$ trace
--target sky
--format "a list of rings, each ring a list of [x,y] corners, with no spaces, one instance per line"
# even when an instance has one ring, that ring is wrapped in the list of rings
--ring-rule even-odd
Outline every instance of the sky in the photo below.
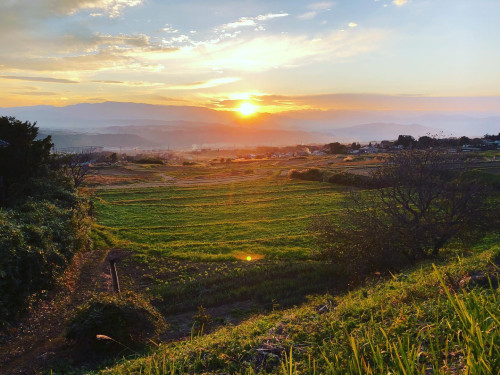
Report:
[[[500,0],[339,0],[333,1],[271,0],[0,0],[0,107],[39,105],[64,105],[87,102],[119,101],[169,105],[201,106],[216,109],[234,109],[244,101],[252,102],[262,113],[306,109],[398,109],[403,102],[408,109],[450,108],[460,110],[469,97],[487,97],[495,100],[470,101],[471,109],[495,109],[500,95]]]

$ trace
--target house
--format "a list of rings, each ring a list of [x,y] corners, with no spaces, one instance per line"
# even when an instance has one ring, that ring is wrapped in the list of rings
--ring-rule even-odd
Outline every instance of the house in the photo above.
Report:
[[[366,147],[361,147],[359,150],[360,153],[377,153],[378,151],[378,149],[372,146],[364,146]]]

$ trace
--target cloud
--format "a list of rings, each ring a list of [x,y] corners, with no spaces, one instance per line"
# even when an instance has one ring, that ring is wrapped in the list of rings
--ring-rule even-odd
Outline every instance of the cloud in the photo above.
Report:
[[[117,85],[134,86],[141,86],[148,87],[159,86],[163,86],[164,84],[165,83],[153,82],[131,82],[127,81],[107,80],[91,80],[90,82],[94,83],[105,84],[113,84]]]
[[[165,27],[161,29],[163,31],[167,33],[173,33],[171,34],[177,33],[180,31],[174,28],[170,25],[165,25]]]
[[[274,13],[270,13],[265,15],[260,15],[254,18],[259,21],[263,21],[271,19],[285,17],[289,16],[289,14],[287,13],[278,13],[272,14]]]
[[[325,11],[329,11],[335,4],[334,2],[328,1],[325,1],[321,2],[316,2],[308,5],[307,7],[310,11],[304,13],[298,16],[299,19],[308,20],[315,18],[320,12]]]
[[[19,80],[28,81],[44,82],[51,83],[56,83],[75,84],[80,82],[72,80],[66,79],[62,79],[47,77],[40,77],[18,76],[10,76],[2,75],[0,78],[5,79]]]
[[[271,13],[263,15],[259,15],[255,17],[240,17],[237,21],[225,24],[215,29],[220,30],[233,29],[243,27],[257,26],[257,21],[266,21],[272,19],[286,17],[290,15],[287,13]]]
[[[401,6],[407,3],[407,0],[393,0],[393,4],[398,5],[396,6]]]
[[[333,32],[328,34],[311,36],[307,35],[299,35],[279,34],[246,39],[242,38],[224,41],[216,44],[205,44],[192,49],[184,55],[190,59],[185,62],[185,66],[194,69],[209,68],[215,70],[240,72],[244,71],[249,72],[265,71],[280,68],[288,68],[320,61],[329,60],[333,62],[345,60],[359,54],[371,51],[377,47],[379,41],[387,34],[380,30],[365,30],[356,32],[353,30],[349,32]],[[172,58],[183,58],[183,53],[172,55]]]
[[[240,80],[240,78],[231,77],[222,78],[214,79],[206,81],[196,82],[183,85],[177,85],[168,87],[168,89],[177,90],[189,90],[196,89],[209,88],[218,86],[235,82]]]
[[[358,25],[357,23],[353,22],[349,22],[348,26],[352,28],[357,27]]]
[[[112,18],[119,16],[123,9],[130,7],[134,7],[142,4],[143,0],[37,0],[48,8],[52,12],[62,14],[70,15],[82,10],[100,10]],[[98,12],[93,15],[100,15]]]
[[[40,91],[27,91],[23,92],[12,92],[11,94],[17,95],[32,96],[52,96],[59,95],[59,94],[54,92]]]
[[[312,10],[328,10],[335,5],[335,3],[330,1],[324,1],[322,2],[316,2],[309,5],[308,8]]]
[[[315,18],[318,13],[315,11],[311,11],[302,14],[297,17],[300,19],[302,19],[307,20]]]
[[[0,48],[0,57],[1,65],[4,71],[17,71],[21,70],[42,71],[83,71],[121,69],[136,69],[149,71],[158,68],[158,65],[152,65],[144,62],[147,55],[164,55],[174,52],[177,48],[152,42],[148,36],[143,34],[133,35],[122,34],[112,35],[96,33],[92,35],[67,35],[44,39],[26,39],[21,43],[16,44],[11,48]],[[1,40],[0,46],[5,45],[5,41]],[[26,50],[25,45],[30,45],[30,49]]]
[[[253,18],[241,17],[238,21],[226,24],[221,27],[224,29],[232,29],[241,27],[254,26],[257,24]]]

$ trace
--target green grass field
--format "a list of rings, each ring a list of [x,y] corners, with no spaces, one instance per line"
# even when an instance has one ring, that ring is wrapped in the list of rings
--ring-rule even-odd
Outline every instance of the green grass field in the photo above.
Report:
[[[314,259],[315,243],[307,228],[316,215],[335,215],[341,208],[348,189],[337,185],[280,178],[274,175],[246,182],[207,184],[185,187],[178,186],[119,188],[99,191],[94,202],[98,218],[95,235],[98,246],[121,247],[133,253],[120,269],[135,275],[130,285],[141,283],[144,278],[150,280],[149,286],[138,291],[150,296],[153,303],[167,319],[194,311],[201,305],[210,308],[226,308],[227,312],[217,316],[206,334],[162,344],[147,355],[137,355],[102,372],[112,374],[169,374],[200,373],[271,374],[500,374],[500,324],[498,312],[498,277],[500,258],[497,235],[491,235],[471,249],[454,242],[444,250],[436,268],[428,261],[389,277],[372,275],[372,281],[360,280],[342,273],[336,264]],[[248,320],[234,326],[226,319],[235,311]],[[236,302],[250,303],[253,307],[245,311],[233,310]]]
[[[149,375],[184,374],[329,374],[500,374],[500,326],[498,277],[500,256],[497,238],[490,238],[463,257],[451,258],[435,267],[429,263],[419,265],[389,279],[374,280],[366,286],[345,294],[312,297],[302,306],[253,317],[240,325],[224,327],[211,334],[191,337],[187,340],[162,344],[149,355],[129,359],[100,373],[105,374],[145,374]]]
[[[96,203],[100,234],[112,237],[116,244],[137,252],[193,260],[224,260],[245,259],[249,254],[254,259],[309,259],[314,246],[307,228],[314,216],[334,212],[339,209],[339,202],[345,193],[343,188],[331,184],[283,179],[271,177],[243,183],[204,185],[197,187],[164,187],[137,189],[117,189],[100,192]]]

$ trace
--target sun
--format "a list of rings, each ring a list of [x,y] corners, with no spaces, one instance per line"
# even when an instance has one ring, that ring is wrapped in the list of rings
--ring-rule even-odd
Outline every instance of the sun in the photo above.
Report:
[[[244,116],[248,116],[254,114],[257,110],[257,106],[249,102],[243,102],[237,110]]]

